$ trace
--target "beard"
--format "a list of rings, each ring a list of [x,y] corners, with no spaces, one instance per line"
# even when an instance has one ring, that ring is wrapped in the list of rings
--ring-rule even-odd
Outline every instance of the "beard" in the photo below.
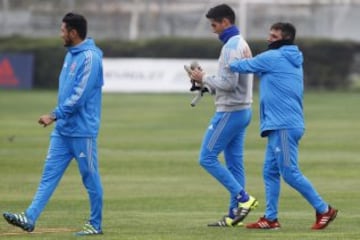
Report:
[[[69,38],[65,38],[64,41],[64,47],[70,47],[74,45],[74,42]]]

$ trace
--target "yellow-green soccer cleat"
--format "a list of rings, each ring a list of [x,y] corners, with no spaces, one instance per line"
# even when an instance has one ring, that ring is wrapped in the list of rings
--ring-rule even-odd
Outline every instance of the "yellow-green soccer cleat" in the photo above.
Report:
[[[96,235],[100,235],[104,233],[100,230],[95,229],[94,226],[92,226],[89,222],[84,225],[82,230],[74,234],[77,236],[81,236]]]
[[[250,211],[254,209],[258,206],[258,202],[253,196],[249,196],[249,197],[248,201],[244,202],[239,202],[239,205],[232,223],[232,225],[236,225],[238,223],[243,221],[247,216],[250,212]]]
[[[218,221],[213,223],[209,223],[208,226],[211,227],[241,227],[243,226],[243,222],[239,222],[236,224],[231,224],[233,223],[233,219],[228,216],[225,215],[223,218]]]

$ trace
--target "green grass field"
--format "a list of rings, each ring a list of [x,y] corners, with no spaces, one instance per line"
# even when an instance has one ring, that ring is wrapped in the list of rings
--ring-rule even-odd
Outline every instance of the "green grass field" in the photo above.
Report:
[[[300,154],[300,165],[303,172],[312,182],[324,198],[339,210],[338,218],[324,231],[313,231],[309,229],[314,221],[314,211],[299,194],[286,185],[282,187],[279,219],[283,228],[277,231],[256,231],[243,228],[208,228],[206,224],[221,217],[227,211],[228,193],[198,165],[198,151],[203,133],[214,110],[212,100],[209,96],[195,108],[190,107],[191,94],[104,94],[102,126],[99,141],[100,165],[104,190],[104,207],[103,236],[91,237],[95,239],[137,240],[250,239],[304,240],[309,239],[360,239],[359,176],[360,171],[359,156],[360,111],[358,106],[360,99],[359,93],[306,93],[305,98],[305,108],[307,131],[301,143]],[[49,137],[52,127],[43,128],[36,123],[39,116],[50,111],[56,102],[56,92],[38,91],[23,92],[1,90],[0,95],[0,211],[23,211],[29,204],[37,187],[48,145]],[[34,234],[29,234],[7,224],[4,220],[0,218],[0,239],[75,239],[71,232],[80,229],[88,216],[88,200],[74,161],[69,168],[47,207],[39,219]],[[262,176],[262,162],[264,153],[265,139],[259,138],[257,96],[255,96],[253,120],[247,134],[246,149],[247,190],[258,198],[260,206],[246,218],[246,222],[257,220],[264,213],[264,198]]]

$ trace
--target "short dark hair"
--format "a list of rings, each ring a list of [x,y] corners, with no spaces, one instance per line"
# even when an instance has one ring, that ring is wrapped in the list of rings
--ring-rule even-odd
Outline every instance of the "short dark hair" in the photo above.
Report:
[[[64,16],[62,20],[66,25],[67,30],[69,31],[73,29],[75,29],[78,33],[78,34],[81,39],[85,39],[87,34],[87,22],[84,16],[81,15],[76,13],[69,12]]]
[[[288,41],[294,42],[296,35],[296,29],[291,23],[285,22],[277,22],[272,25],[270,29],[279,30],[281,30],[283,39],[286,40],[290,40]]]
[[[231,7],[226,4],[220,4],[222,5],[218,5],[210,9],[209,10],[206,15],[206,18],[210,19],[214,19],[215,21],[220,22],[222,21],[222,19],[226,18],[231,22],[229,23],[234,24],[235,22],[235,13]]]

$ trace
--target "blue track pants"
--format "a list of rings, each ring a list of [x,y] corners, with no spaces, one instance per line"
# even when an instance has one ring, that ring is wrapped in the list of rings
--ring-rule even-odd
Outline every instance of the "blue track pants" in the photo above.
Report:
[[[41,179],[39,186],[32,202],[25,213],[28,218],[35,223],[48,202],[72,159],[76,159],[83,183],[88,193],[90,204],[90,222],[96,229],[101,230],[103,198],[103,191],[100,176],[98,170],[97,147],[97,143],[96,138],[81,138],[58,136],[52,136],[50,140],[50,144]]]
[[[311,183],[302,173],[299,168],[298,161],[298,148],[299,142],[304,133],[304,129],[282,129],[280,130],[273,130],[269,132],[266,153],[263,170],[263,176],[265,184],[266,204],[265,218],[272,220],[277,219],[278,215],[278,203],[280,192],[280,176],[282,176],[285,182],[301,194],[310,204],[318,212],[322,213],[326,211],[328,206],[326,202],[324,202]]]
[[[240,191],[244,190],[245,181],[245,177],[243,161],[243,152],[246,129],[250,122],[251,118],[251,109],[244,109],[244,110],[232,112],[216,112],[212,119],[203,139],[201,149],[199,162],[201,166],[223,185],[230,193],[230,204],[229,209],[238,208],[238,202],[236,198]],[[226,166],[220,163],[218,156],[223,150]]]

